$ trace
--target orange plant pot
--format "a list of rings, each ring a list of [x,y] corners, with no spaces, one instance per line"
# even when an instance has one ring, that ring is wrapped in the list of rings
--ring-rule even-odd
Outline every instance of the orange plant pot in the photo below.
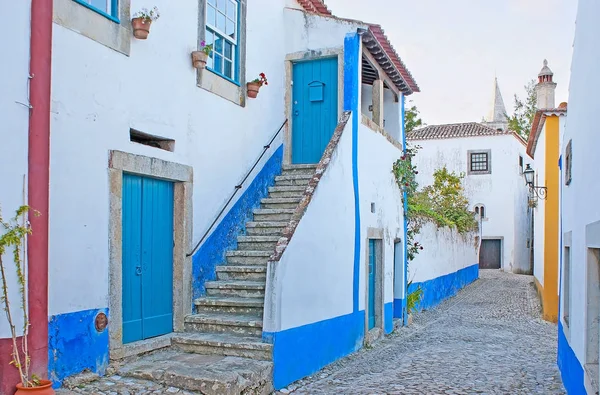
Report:
[[[135,38],[142,39],[146,39],[149,34],[152,21],[148,19],[140,18],[133,18],[132,20],[133,34]]]
[[[26,394],[35,395],[54,395],[55,393],[52,387],[52,382],[48,380],[40,380],[41,385],[36,387],[23,387],[20,383],[16,385],[17,389],[15,395],[22,395]]]
[[[259,92],[261,85],[257,83],[256,83],[251,82],[247,83],[247,96],[250,98],[256,98]]]
[[[193,51],[192,54],[192,63],[194,68],[199,69],[204,69],[206,66],[208,58],[208,56],[205,52],[201,51]]]

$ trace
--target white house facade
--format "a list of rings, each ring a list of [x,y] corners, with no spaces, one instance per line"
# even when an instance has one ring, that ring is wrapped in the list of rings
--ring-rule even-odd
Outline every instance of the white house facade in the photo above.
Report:
[[[600,82],[595,78],[600,62],[600,50],[595,42],[600,30],[594,18],[600,11],[600,4],[590,0],[580,0],[577,16],[569,93],[569,114],[562,131],[560,151],[561,161],[560,187],[561,191],[560,241],[560,301],[558,331],[558,364],[566,390],[571,394],[593,394],[598,392],[599,375],[598,364],[600,351],[599,342],[600,282],[600,210],[597,203],[599,188],[597,181],[597,170],[600,164],[596,149],[600,143],[597,127],[595,96],[600,86]]]

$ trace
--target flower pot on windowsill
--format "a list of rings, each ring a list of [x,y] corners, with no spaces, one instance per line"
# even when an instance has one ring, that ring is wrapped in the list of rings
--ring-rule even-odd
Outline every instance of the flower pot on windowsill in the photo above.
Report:
[[[197,69],[204,69],[206,66],[208,58],[208,54],[202,51],[193,51],[191,54],[193,67]]]
[[[35,395],[54,395],[55,393],[52,387],[52,382],[48,380],[40,380],[40,385],[35,387],[23,387],[20,383],[16,385],[17,390],[15,394],[16,395],[32,394]]]
[[[259,92],[261,85],[260,83],[250,82],[248,83],[247,84],[247,96],[250,98],[256,98]]]
[[[133,18],[132,20],[133,34],[135,38],[140,39],[145,39],[148,37],[152,20],[145,18],[137,17],[139,18]]]

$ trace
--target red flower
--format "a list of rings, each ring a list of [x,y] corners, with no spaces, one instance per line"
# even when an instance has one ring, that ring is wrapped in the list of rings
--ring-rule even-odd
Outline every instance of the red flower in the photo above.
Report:
[[[399,159],[404,160],[405,160],[405,156],[403,156]]]
[[[405,187],[406,185],[408,188],[409,184],[410,183],[405,183]]]

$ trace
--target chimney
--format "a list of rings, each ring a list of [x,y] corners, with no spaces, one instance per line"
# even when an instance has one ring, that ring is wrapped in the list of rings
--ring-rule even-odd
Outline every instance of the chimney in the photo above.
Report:
[[[553,82],[553,73],[548,66],[547,60],[544,60],[542,69],[538,75],[538,82],[535,88],[537,103],[537,109],[551,109],[555,108],[555,91],[557,84]]]

